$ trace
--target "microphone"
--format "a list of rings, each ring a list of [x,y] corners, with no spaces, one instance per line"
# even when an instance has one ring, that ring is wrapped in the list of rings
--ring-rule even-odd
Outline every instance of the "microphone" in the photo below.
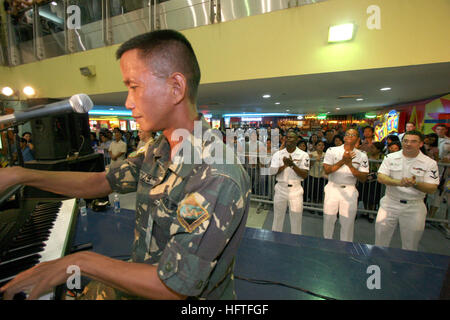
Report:
[[[60,101],[46,105],[38,106],[30,109],[26,111],[19,112],[15,112],[11,114],[0,116],[0,124],[8,123],[23,123],[35,118],[45,117],[47,116],[74,112],[79,113],[85,113],[92,109],[93,105],[92,100],[85,94],[76,94],[69,99]]]

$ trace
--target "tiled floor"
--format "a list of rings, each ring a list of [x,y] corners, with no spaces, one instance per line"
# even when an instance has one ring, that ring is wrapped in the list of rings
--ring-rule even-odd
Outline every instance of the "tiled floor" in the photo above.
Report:
[[[419,245],[419,251],[450,256],[450,239],[446,238],[445,233],[439,228],[430,224],[427,224],[421,241]],[[252,202],[246,225],[253,228],[259,228],[271,230],[273,218],[272,206],[268,205],[266,210],[257,211],[258,203]],[[369,222],[364,216],[359,216],[355,222],[354,237],[354,242],[374,244],[375,234],[375,224]],[[314,214],[305,210],[303,214],[302,225],[302,229],[303,235],[318,237],[323,237],[323,221],[322,216],[319,216],[317,212]],[[135,210],[135,192],[130,194],[120,195],[121,203],[122,208]],[[397,248],[401,248],[401,241],[398,226],[391,242],[391,246]],[[285,221],[283,232],[290,232],[289,216],[287,213]],[[339,239],[339,233],[340,229],[339,222],[336,223],[334,235],[334,239]]]

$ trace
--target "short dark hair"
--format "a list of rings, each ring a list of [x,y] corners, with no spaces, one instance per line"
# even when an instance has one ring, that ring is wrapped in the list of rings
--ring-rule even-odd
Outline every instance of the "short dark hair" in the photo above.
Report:
[[[374,142],[373,144],[375,148],[379,150],[380,152],[383,151],[384,147],[384,144],[381,142]]]
[[[413,124],[415,128],[416,126],[417,125],[413,122],[410,121],[406,122],[405,126],[405,128],[407,124]]]
[[[399,137],[396,135],[388,135],[386,138],[386,140],[389,139],[393,142],[396,141],[400,141]]]
[[[195,102],[197,98],[197,94],[201,76],[199,65],[193,49],[189,41],[180,32],[173,30],[157,30],[151,32],[142,34],[132,38],[123,43],[116,52],[116,58],[120,59],[124,53],[130,50],[137,49],[141,51],[141,56],[147,58],[151,56],[157,56],[156,60],[152,62],[152,71],[163,77],[168,77],[174,72],[180,72],[186,77],[188,90],[188,95],[191,102]]]
[[[399,148],[400,151],[402,148],[401,142],[399,141],[393,141],[395,142],[390,142],[392,143],[388,144],[388,148],[392,146],[393,145],[397,145]]]
[[[29,134],[31,136],[32,135],[31,132],[24,132],[22,135],[23,138],[26,134]]]
[[[405,132],[405,133],[402,138],[402,142],[404,138],[407,135],[415,135],[419,137],[422,142],[424,141],[424,136],[420,131],[414,130],[409,131]]]
[[[325,142],[321,140],[317,140],[314,145],[315,146],[320,143],[323,143],[325,146]]]
[[[369,129],[373,132],[371,133],[374,133],[374,128],[370,126],[367,126],[363,128],[363,131],[367,130],[365,129]]]
[[[433,138],[435,139],[433,143],[432,142],[431,147],[438,147],[438,140],[439,138],[437,134],[435,133],[431,133],[426,135],[425,134],[425,138]]]
[[[335,140],[338,139],[340,139],[344,144],[344,140],[343,136],[342,136],[338,134],[334,136],[333,140],[333,144],[335,144]]]

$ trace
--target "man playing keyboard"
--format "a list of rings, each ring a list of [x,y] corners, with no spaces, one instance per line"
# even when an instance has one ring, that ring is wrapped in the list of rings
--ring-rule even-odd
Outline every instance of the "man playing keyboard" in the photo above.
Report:
[[[21,184],[35,187],[76,198],[98,198],[106,196],[114,191],[122,193],[137,192],[135,235],[131,262],[117,260],[87,251],[80,252],[55,260],[42,263],[20,274],[0,289],[6,299],[10,299],[19,292],[29,292],[28,299],[35,299],[59,284],[64,284],[70,275],[67,271],[68,266],[75,265],[80,268],[81,274],[94,280],[85,287],[83,299],[114,299],[131,298],[166,299],[202,298],[209,299],[235,299],[233,276],[234,257],[244,230],[249,206],[250,184],[248,176],[240,164],[195,163],[183,161],[175,163],[179,135],[173,133],[187,132],[186,141],[193,142],[194,121],[201,121],[202,132],[208,130],[210,126],[197,113],[196,102],[200,71],[193,49],[185,37],[176,31],[162,30],[140,35],[125,42],[117,51],[124,82],[128,89],[126,105],[144,131],[164,132],[146,151],[124,161],[117,167],[101,173],[47,172],[16,167],[0,169],[0,192],[13,185]],[[201,141],[202,152],[211,141]],[[177,156],[183,158],[183,152]]]

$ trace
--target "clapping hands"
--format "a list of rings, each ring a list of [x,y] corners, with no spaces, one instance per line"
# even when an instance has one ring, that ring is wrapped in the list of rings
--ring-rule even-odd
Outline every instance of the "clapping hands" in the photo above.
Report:
[[[413,176],[410,178],[402,178],[401,181],[401,186],[404,187],[414,187],[416,184],[416,178],[417,177]]]
[[[284,157],[283,159],[284,165],[290,167],[294,165],[294,163],[290,155],[288,159],[288,157]]]

